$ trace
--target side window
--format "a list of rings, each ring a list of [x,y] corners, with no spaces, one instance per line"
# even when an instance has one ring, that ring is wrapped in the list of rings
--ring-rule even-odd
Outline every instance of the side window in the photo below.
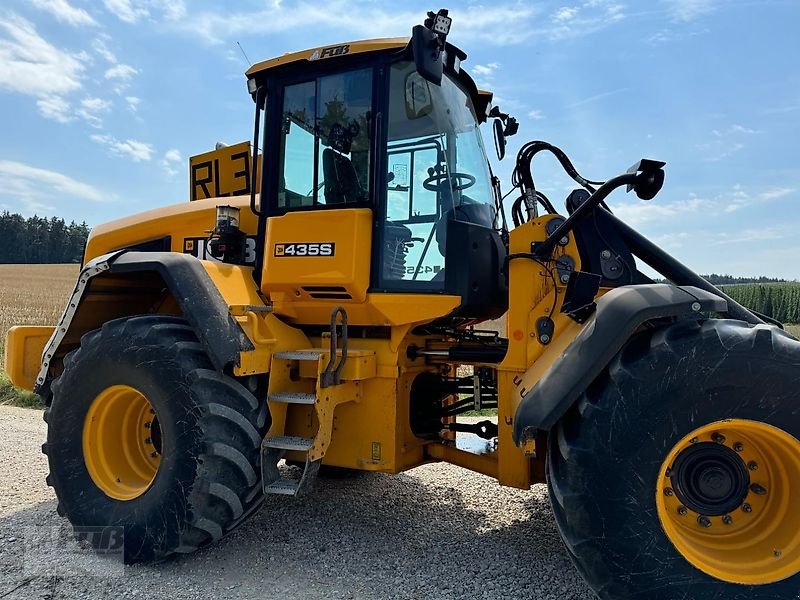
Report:
[[[296,208],[316,206],[336,206],[369,201],[370,140],[372,99],[372,68],[356,71],[322,77],[312,81],[285,87],[282,112],[281,152],[282,160],[278,204],[280,208]]]
[[[314,202],[314,170],[315,140],[314,131],[316,119],[315,82],[309,82],[286,87],[284,93],[282,117],[281,146],[283,165],[279,187],[279,207],[297,207],[312,206]]]
[[[317,180],[322,184],[322,193],[318,203],[329,205],[363,202],[368,199],[370,137],[369,136],[372,99],[372,69],[368,69],[323,77],[318,80],[318,99],[317,103],[319,147]]]

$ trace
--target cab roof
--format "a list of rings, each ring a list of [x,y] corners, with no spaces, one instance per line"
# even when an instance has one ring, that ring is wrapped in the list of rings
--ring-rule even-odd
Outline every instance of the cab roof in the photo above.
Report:
[[[410,37],[396,37],[394,38],[380,38],[356,41],[313,48],[283,54],[283,55],[262,61],[251,66],[245,73],[248,79],[266,75],[272,70],[296,63],[308,63],[333,58],[362,54],[404,50],[409,47]],[[479,122],[486,122],[493,95],[492,92],[478,89],[469,74],[459,69],[458,77],[469,82],[472,96]],[[448,47],[465,56],[467,56],[448,43]]]
[[[262,61],[251,66],[246,72],[246,76],[250,78],[275,68],[298,62],[308,62],[341,56],[384,51],[389,50],[402,50],[408,46],[410,38],[405,37],[397,38],[379,38],[332,45],[308,49],[284,54],[280,56]]]

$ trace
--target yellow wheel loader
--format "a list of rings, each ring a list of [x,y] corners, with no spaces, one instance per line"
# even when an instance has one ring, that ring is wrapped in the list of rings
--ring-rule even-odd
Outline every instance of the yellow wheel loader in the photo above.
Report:
[[[58,511],[75,526],[121,526],[126,562],[152,561],[202,548],[226,535],[258,509],[265,494],[307,495],[326,468],[398,473],[429,462],[447,462],[494,478],[500,485],[523,489],[546,481],[563,541],[577,568],[602,599],[791,599],[800,591],[800,344],[776,323],[741,306],[614,216],[604,201],[622,187],[649,201],[664,184],[664,163],[648,159],[603,182],[584,179],[561,150],[543,141],[524,144],[515,161],[510,225],[483,146],[480,126],[491,122],[499,158],[518,126],[462,68],[467,55],[446,40],[452,20],[445,10],[433,13],[406,38],[361,41],[292,53],[256,64],[247,71],[248,91],[256,105],[253,146],[223,148],[192,161],[192,201],[147,212],[96,227],[87,244],[83,268],[56,328],[18,327],[9,332],[6,364],[15,384],[38,392],[46,404],[48,480],[58,498]],[[532,179],[531,162],[541,151],[553,154],[576,184],[561,215]],[[459,414],[496,408],[498,418],[468,423]],[[460,442],[471,435],[490,440],[478,453]],[[499,332],[476,327],[504,317]],[[657,283],[639,269],[643,263],[663,277]]]

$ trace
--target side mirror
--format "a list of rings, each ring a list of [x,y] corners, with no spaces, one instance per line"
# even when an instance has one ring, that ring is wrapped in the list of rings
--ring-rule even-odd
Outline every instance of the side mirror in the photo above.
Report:
[[[443,54],[441,51],[440,38],[435,32],[423,25],[417,25],[412,28],[411,46],[417,71],[423,78],[436,85],[440,85],[443,74]]]
[[[493,122],[494,140],[496,152],[499,160],[504,158],[506,150],[506,138],[504,130],[504,126],[500,118],[496,118]]]
[[[665,162],[648,159],[643,159],[628,169],[627,173],[632,174],[638,174],[635,183],[628,185],[627,190],[629,193],[632,189],[641,200],[650,200],[654,198],[661,189],[664,183],[665,175],[663,168],[666,164]]]

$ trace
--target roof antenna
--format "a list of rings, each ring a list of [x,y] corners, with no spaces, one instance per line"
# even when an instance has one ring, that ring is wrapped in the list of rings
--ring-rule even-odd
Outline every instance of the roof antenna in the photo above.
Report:
[[[245,59],[250,66],[253,64],[249,59],[240,43],[237,41],[236,43]]]

